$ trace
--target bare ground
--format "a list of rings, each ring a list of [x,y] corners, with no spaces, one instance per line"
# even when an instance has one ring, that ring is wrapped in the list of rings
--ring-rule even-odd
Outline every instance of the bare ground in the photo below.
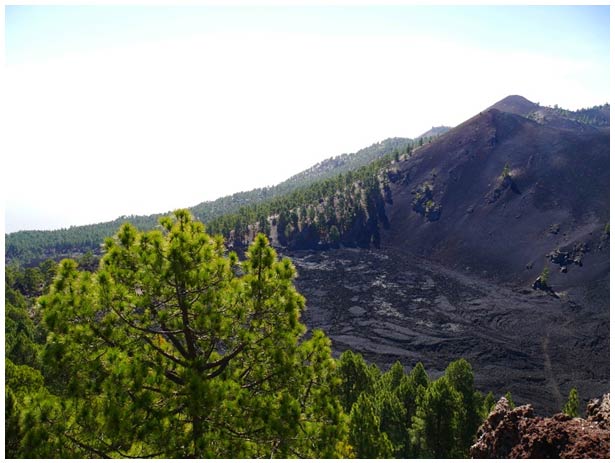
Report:
[[[297,288],[308,300],[303,319],[309,328],[321,328],[332,339],[335,356],[348,349],[362,353],[366,359],[385,368],[398,359],[408,370],[420,360],[433,378],[441,375],[449,362],[462,357],[473,364],[476,385],[483,392],[493,391],[496,397],[510,391],[516,403],[532,403],[539,413],[552,413],[560,410],[571,387],[577,387],[581,400],[599,396],[609,390],[609,312],[583,303],[564,293],[558,298],[524,287],[507,286],[439,266],[395,250],[338,249],[325,252],[294,252],[289,255],[298,269]]]

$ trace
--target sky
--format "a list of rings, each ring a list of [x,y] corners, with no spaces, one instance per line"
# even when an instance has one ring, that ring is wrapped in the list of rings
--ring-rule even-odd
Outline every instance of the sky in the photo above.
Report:
[[[2,167],[6,233],[26,229],[51,229],[111,220],[123,215],[160,213],[258,187],[274,185],[328,157],[353,152],[389,137],[415,137],[436,125],[457,125],[509,94],[518,94],[540,104],[575,109],[609,102],[609,6],[546,6],[464,6],[213,6],[31,6],[5,6],[4,125]]]

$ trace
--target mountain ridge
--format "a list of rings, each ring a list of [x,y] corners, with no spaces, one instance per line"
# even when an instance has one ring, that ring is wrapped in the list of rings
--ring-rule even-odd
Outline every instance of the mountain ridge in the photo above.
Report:
[[[222,197],[212,201],[205,201],[189,208],[196,218],[207,223],[223,215],[237,212],[240,208],[271,200],[311,184],[364,166],[391,152],[406,150],[413,143],[412,139],[398,137],[385,139],[353,153],[346,153],[326,159],[295,175],[275,186],[259,188]],[[50,257],[84,253],[90,251],[96,253],[100,252],[100,245],[105,237],[113,235],[123,222],[129,222],[141,229],[151,229],[156,227],[160,218],[171,213],[169,212],[141,216],[137,215],[122,216],[111,221],[51,230],[23,230],[5,234],[5,261],[22,260],[27,263],[34,257],[34,262]]]
[[[387,154],[395,154],[396,162],[400,155],[408,155],[412,149],[422,149],[421,142],[426,146],[436,139],[459,130],[460,125],[455,128],[435,127],[416,139],[391,138],[370,146],[350,155],[344,154],[325,160],[273,187],[260,188],[220,198],[214,201],[201,203],[189,209],[196,218],[206,223],[230,213],[236,213],[242,208],[255,206],[306,186],[356,169],[356,165],[366,165]],[[148,216],[123,216],[113,221],[52,231],[22,231],[5,235],[6,241],[5,259],[13,259],[31,251],[20,249],[20,245],[39,242],[38,250],[47,246],[61,253],[87,251],[98,252],[98,245],[104,237],[113,234],[123,221],[129,221],[141,228],[154,228],[157,224],[157,219],[166,214],[153,214]],[[544,126],[554,126],[571,125],[573,130],[578,126],[582,126],[583,130],[599,130],[587,122],[598,120],[600,128],[608,121],[608,105],[575,112],[542,107],[518,95],[511,95],[490,106],[484,112],[508,109],[514,113],[525,113],[529,110],[536,110],[523,116],[525,120],[532,120]],[[439,137],[424,137],[434,131]],[[433,216],[438,215],[439,211],[429,211]],[[574,118],[585,118],[585,123],[578,121]]]

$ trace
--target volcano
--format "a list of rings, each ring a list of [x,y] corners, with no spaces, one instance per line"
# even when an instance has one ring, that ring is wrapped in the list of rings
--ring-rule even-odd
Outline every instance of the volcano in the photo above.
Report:
[[[434,377],[440,375],[448,363],[462,356],[472,363],[478,388],[501,396],[510,390],[520,403],[532,402],[539,412],[558,412],[572,386],[578,389],[582,400],[598,396],[609,390],[609,130],[608,109],[572,112],[540,106],[520,96],[509,96],[423,146],[388,172],[392,199],[386,208],[387,223],[379,249],[348,249],[289,252],[299,271],[297,286],[307,299],[306,322],[311,328],[322,328],[331,337],[336,354],[351,348],[384,367],[399,359],[408,369],[421,360]]]

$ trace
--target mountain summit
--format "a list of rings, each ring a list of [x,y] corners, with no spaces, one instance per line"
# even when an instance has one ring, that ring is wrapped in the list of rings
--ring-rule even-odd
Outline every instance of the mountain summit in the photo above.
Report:
[[[553,282],[568,288],[594,279],[608,271],[608,253],[599,251],[606,243],[603,233],[609,221],[609,131],[569,119],[570,124],[563,127],[560,121],[548,118],[538,121],[518,114],[541,107],[519,96],[510,96],[443,135],[432,143],[418,150],[415,155],[399,164],[396,175],[399,180],[391,187],[393,202],[386,212],[391,226],[384,244],[405,249],[456,268],[469,269],[508,281],[528,283],[546,266],[553,265]],[[420,209],[420,202],[430,206],[431,215]],[[583,260],[592,265],[582,268]],[[578,262],[574,262],[573,254],[579,256]]]
[[[491,106],[487,109],[496,109],[500,111],[525,116],[540,108],[539,104],[534,103],[519,95],[510,95]]]

